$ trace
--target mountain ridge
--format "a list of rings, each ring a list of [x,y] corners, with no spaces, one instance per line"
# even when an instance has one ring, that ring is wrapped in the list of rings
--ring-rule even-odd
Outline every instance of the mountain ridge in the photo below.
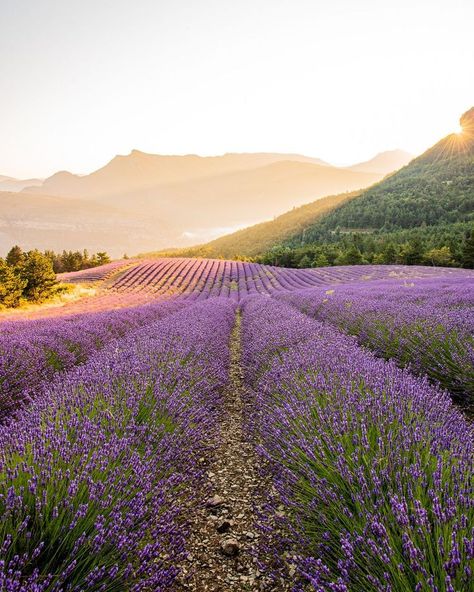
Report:
[[[369,161],[346,167],[337,167],[326,162],[321,159],[294,153],[227,153],[215,156],[201,156],[193,154],[183,155],[165,155],[148,153],[134,149],[127,155],[116,155],[102,167],[85,175],[78,175],[68,171],[59,171],[45,179],[41,187],[25,187],[24,192],[81,197],[99,197],[115,191],[138,189],[175,182],[179,182],[265,166],[280,161],[309,163],[341,171],[350,170],[357,172],[384,175],[399,167],[401,160],[412,158],[409,154],[403,151],[387,151],[379,154]],[[376,170],[371,163],[380,162],[380,156],[388,161],[379,165]],[[390,155],[397,161],[389,163]],[[368,169],[364,170],[363,164],[367,165]],[[147,180],[142,179],[147,174]]]
[[[262,225],[250,227],[196,247],[195,252],[210,252],[215,256],[254,256],[259,254],[258,249],[264,246],[267,250],[279,245],[292,247],[334,241],[334,234],[341,231],[366,233],[372,231],[380,232],[426,225],[430,227],[468,222],[474,219],[474,107],[461,117],[462,134],[449,134],[408,164],[365,190],[353,193],[346,199],[344,195],[333,196],[328,208],[323,211],[316,207],[317,201],[301,206],[300,212],[289,211],[264,226],[265,240],[258,238],[258,229],[262,230]],[[250,244],[249,237],[253,237],[254,245]]]
[[[71,228],[71,236],[63,235],[63,248],[76,248],[81,233],[91,241],[82,242],[84,247],[94,251],[104,249],[96,230],[101,219],[106,231],[107,248],[112,256],[121,256],[124,250],[135,252],[172,246],[185,247],[200,239],[206,241],[223,234],[228,230],[262,222],[315,199],[361,189],[373,184],[383,176],[379,173],[357,171],[331,166],[321,160],[296,154],[264,153],[229,153],[217,157],[155,155],[133,150],[129,155],[118,155],[101,168],[82,176],[60,170],[45,180],[42,186],[29,188],[2,200],[9,205],[8,211],[0,212],[3,236],[2,243],[22,241],[22,245],[29,248],[57,244],[51,234],[51,227],[43,228],[45,217],[35,209],[31,229],[31,241],[24,225],[22,234],[17,230],[25,221],[28,212],[32,212],[30,202],[25,198],[35,196],[38,208],[41,203],[59,228]],[[115,237],[107,216],[107,207],[113,220],[117,220],[118,212],[122,213],[126,224],[117,223]],[[85,212],[90,211],[91,221],[89,225],[84,214],[77,215],[77,203],[73,200],[79,200]],[[55,213],[50,196],[62,197]],[[127,227],[134,238],[135,248],[124,234]],[[71,212],[67,211],[67,200],[71,200]],[[75,224],[75,218],[82,220],[80,225]],[[152,244],[153,227],[156,243]],[[142,227],[142,237],[136,229]]]
[[[95,197],[109,193],[123,188],[123,183],[128,182],[129,189],[172,183],[256,167],[283,160],[295,160],[303,162],[310,162],[326,166],[331,166],[320,159],[294,154],[264,153],[228,153],[218,156],[201,156],[192,154],[184,155],[165,155],[148,153],[134,149],[127,155],[116,155],[108,163],[96,170],[86,175],[79,175],[66,171],[59,171],[46,179],[41,189],[34,187],[24,191],[40,192],[43,188],[53,193],[68,196]],[[130,184],[132,176],[143,176],[145,173],[152,177],[145,181],[138,180]],[[103,187],[103,182],[113,180],[113,186]],[[57,182],[67,182],[68,186],[61,185]],[[99,184],[98,188],[93,187],[94,182]]]
[[[41,186],[44,180],[38,178],[20,179],[10,176],[0,175],[0,191],[13,192],[19,192],[26,188],[32,186]]]
[[[396,149],[394,150],[388,150],[379,153],[369,160],[346,167],[350,170],[364,172],[373,172],[383,174],[388,174],[388,173],[401,168],[416,157],[404,150]]]

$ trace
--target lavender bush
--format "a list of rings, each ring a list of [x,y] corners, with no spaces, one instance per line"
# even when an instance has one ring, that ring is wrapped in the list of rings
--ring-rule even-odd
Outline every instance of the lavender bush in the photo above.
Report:
[[[260,452],[271,476],[278,495],[272,497],[270,510],[279,527],[273,532],[272,545],[265,550],[270,562],[293,575],[294,590],[314,589],[320,592],[425,592],[460,592],[471,590],[474,561],[473,432],[446,394],[428,383],[360,348],[354,339],[305,316],[289,306],[268,298],[252,297],[243,306],[243,345],[246,380],[256,393],[256,414],[249,424],[261,441]]]
[[[401,366],[409,366],[412,371],[427,375],[434,381],[449,390],[458,401],[469,402],[474,399],[474,279],[467,276],[463,278],[446,278],[405,281],[374,282],[295,292],[280,297],[309,315],[332,324],[344,331],[356,336],[359,343],[369,347],[378,355],[387,359],[392,358]]]
[[[83,365],[57,376],[46,393],[36,399],[15,421],[0,429],[0,588],[6,592],[26,592],[132,590],[168,590],[176,575],[176,563],[184,549],[186,508],[199,484],[200,472],[198,459],[205,449],[205,439],[214,433],[221,392],[228,375],[228,340],[234,317],[234,305],[229,301],[210,301],[189,306],[169,317],[110,344]]]
[[[157,320],[181,308],[182,304],[174,301],[151,304],[120,311],[112,311],[58,318],[30,321],[11,321],[0,324],[0,421],[21,408],[25,401],[32,397],[41,383],[49,381],[57,372],[66,370],[85,361],[112,340],[124,336],[127,332]]]

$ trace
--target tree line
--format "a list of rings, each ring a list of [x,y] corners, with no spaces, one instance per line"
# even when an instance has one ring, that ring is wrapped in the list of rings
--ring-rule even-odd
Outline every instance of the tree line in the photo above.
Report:
[[[55,273],[71,272],[78,271],[103,265],[112,261],[106,252],[98,252],[90,255],[86,249],[82,251],[63,250],[62,253],[56,253],[51,250],[44,251],[44,255],[51,261]]]
[[[65,289],[56,279],[56,274],[71,271],[77,271],[105,264],[110,262],[110,258],[106,252],[100,252],[90,255],[86,251],[64,251],[60,254],[50,250],[42,252],[36,249],[24,252],[17,244],[10,250],[5,259],[0,258],[0,307],[10,308],[19,306],[25,302],[32,302],[39,303],[52,297]]]
[[[5,259],[0,258],[0,307],[17,307],[24,302],[41,302],[57,294],[62,289],[57,281],[55,273],[51,262],[44,254],[37,250],[32,250],[24,252],[18,247],[13,247]]]
[[[461,224],[456,226],[448,225],[445,233],[442,226],[435,229],[429,228],[414,229],[384,234],[364,233],[334,233],[330,240],[324,242],[287,245],[279,245],[257,258],[257,262],[285,267],[302,268],[340,265],[377,264],[430,265],[436,266],[474,268],[474,228]]]

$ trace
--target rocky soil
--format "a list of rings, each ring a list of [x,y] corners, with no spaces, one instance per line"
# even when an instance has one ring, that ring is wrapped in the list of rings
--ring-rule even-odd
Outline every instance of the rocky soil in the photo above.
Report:
[[[251,398],[246,396],[241,363],[240,316],[238,312],[231,340],[230,382],[224,396],[224,405],[218,443],[208,467],[207,473],[211,487],[211,495],[196,509],[192,521],[192,527],[187,547],[189,554],[179,567],[181,574],[175,590],[200,592],[281,591],[286,589],[280,585],[276,586],[258,570],[258,547],[260,534],[256,520],[265,503],[264,495],[265,487],[258,469],[259,462],[254,443],[249,440],[244,428],[244,417],[253,411],[249,408]]]

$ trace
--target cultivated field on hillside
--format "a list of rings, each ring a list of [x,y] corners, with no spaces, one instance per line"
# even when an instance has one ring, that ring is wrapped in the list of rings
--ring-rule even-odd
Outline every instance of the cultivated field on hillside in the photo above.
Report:
[[[63,274],[61,280],[94,286],[94,295],[65,305],[0,316],[0,588],[6,592],[243,590],[342,592],[463,592],[473,590],[474,550],[474,430],[469,409],[474,397],[474,271],[412,266],[354,266],[293,270],[236,261],[184,259],[127,259],[85,272]]]

